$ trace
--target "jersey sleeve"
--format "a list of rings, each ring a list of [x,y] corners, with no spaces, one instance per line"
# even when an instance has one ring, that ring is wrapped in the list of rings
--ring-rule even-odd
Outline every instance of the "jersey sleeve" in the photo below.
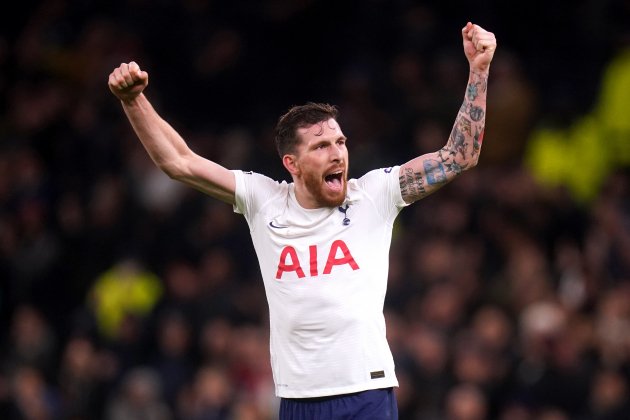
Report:
[[[358,179],[358,183],[360,187],[370,198],[383,217],[387,220],[392,220],[397,216],[401,209],[409,205],[403,200],[400,188],[399,173],[400,166],[376,169],[369,172]]]
[[[268,200],[281,191],[280,184],[269,177],[250,171],[233,170],[236,181],[234,212],[242,214],[250,225],[253,217],[258,211]]]

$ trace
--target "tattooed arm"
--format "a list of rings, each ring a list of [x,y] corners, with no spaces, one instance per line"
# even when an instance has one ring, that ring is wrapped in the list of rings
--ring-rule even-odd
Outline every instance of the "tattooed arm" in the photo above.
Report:
[[[468,83],[464,99],[447,142],[443,148],[436,152],[426,154],[413,159],[401,166],[399,179],[402,196],[406,203],[412,203],[434,192],[452,180],[464,171],[473,167],[477,164],[482,143],[485,124],[487,87],[489,68],[496,46],[495,35],[469,22],[462,30],[464,51],[469,62],[470,68]]]

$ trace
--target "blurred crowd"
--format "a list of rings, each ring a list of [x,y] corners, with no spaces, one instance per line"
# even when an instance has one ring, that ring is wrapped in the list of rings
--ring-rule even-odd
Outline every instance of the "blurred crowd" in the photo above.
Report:
[[[273,148],[273,128],[277,117],[292,105],[310,100],[336,103],[341,110],[340,123],[349,140],[351,176],[357,177],[370,169],[403,163],[412,157],[439,149],[446,141],[463,96],[468,73],[459,30],[469,19],[496,33],[499,47],[491,68],[487,125],[480,165],[440,191],[402,211],[394,231],[385,315],[400,386],[397,390],[401,420],[607,420],[630,419],[630,172],[624,167],[611,169],[596,196],[588,202],[576,200],[566,188],[542,186],[522,163],[531,130],[539,123],[562,125],[590,108],[604,65],[629,41],[630,1],[529,2],[525,4],[389,1],[169,1],[129,0],[118,2],[67,0],[24,1],[1,18],[0,53],[0,419],[57,420],[270,420],[278,410],[269,363],[267,305],[246,223],[226,205],[177,184],[155,168],[134,135],[120,107],[107,88],[107,76],[119,63],[134,60],[151,75],[147,95],[196,152],[231,168],[258,171],[279,180],[288,179]]]

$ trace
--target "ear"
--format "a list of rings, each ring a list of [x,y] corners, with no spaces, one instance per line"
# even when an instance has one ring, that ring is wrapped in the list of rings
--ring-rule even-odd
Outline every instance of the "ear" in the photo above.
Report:
[[[297,158],[297,156],[292,154],[287,154],[282,157],[282,162],[284,166],[288,171],[291,175],[295,176],[299,175],[300,172],[299,165]]]

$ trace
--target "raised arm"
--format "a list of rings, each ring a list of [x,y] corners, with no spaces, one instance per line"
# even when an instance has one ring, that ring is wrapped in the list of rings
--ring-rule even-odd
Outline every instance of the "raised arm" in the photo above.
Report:
[[[148,84],[148,73],[141,70],[137,63],[131,62],[122,64],[110,74],[108,84],[112,93],[120,100],[125,113],[135,132],[154,163],[170,177],[186,184],[222,201],[233,204],[235,200],[235,177],[231,171],[216,163],[202,157],[193,152],[174,128],[159,116],[143,92]]]
[[[452,180],[464,171],[473,167],[477,164],[482,143],[485,124],[487,87],[489,68],[496,46],[495,35],[469,22],[462,30],[464,52],[469,62],[470,72],[464,100],[455,120],[452,130],[445,146],[437,152],[430,153],[417,157],[402,165],[400,169],[400,186],[403,199],[408,203],[412,203],[434,192]]]

